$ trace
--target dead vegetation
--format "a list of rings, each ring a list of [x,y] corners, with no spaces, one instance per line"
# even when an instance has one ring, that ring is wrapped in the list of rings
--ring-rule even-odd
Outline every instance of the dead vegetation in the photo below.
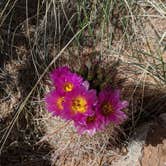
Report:
[[[164,2],[160,1],[141,1],[137,3],[133,1],[107,1],[105,3],[82,1],[77,2],[75,1],[31,1],[24,0],[18,1],[9,1],[1,3],[0,32],[0,43],[2,43],[0,49],[0,113],[0,157],[2,165],[52,165],[93,165],[109,165],[120,155],[125,154],[124,150],[135,130],[139,125],[156,117],[165,111],[166,102],[166,78],[165,43],[166,7]],[[105,67],[106,73],[102,71],[103,76],[107,79],[110,68],[112,76],[111,79],[111,84],[121,89],[123,98],[127,99],[130,103],[130,107],[126,111],[129,117],[128,121],[120,127],[109,126],[105,131],[98,133],[93,137],[80,136],[76,133],[71,124],[66,124],[62,121],[56,118],[50,117],[45,110],[43,100],[44,95],[50,88],[47,73],[56,66],[67,64],[75,71],[79,72],[83,65],[94,67],[92,62],[99,58],[98,69]]]

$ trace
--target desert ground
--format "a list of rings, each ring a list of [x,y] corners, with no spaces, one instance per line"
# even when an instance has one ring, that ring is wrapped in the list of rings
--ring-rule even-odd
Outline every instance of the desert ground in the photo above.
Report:
[[[0,166],[118,166],[166,166],[166,0],[144,0],[140,1],[130,0],[107,0],[103,1],[99,0],[90,1],[82,0],[62,0],[58,1],[54,0],[1,0],[0,3]],[[128,118],[121,125],[108,125],[102,130],[97,132],[92,136],[86,134],[80,135],[76,130],[72,122],[67,122],[60,118],[50,114],[45,106],[45,96],[52,88],[49,73],[54,69],[63,66],[68,66],[73,72],[77,73],[90,82],[91,88],[102,88],[108,85],[121,91],[121,99],[125,100],[130,104],[124,111]]]

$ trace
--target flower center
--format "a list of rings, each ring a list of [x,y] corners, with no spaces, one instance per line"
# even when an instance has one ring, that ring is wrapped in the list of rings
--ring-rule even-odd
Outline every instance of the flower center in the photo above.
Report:
[[[71,108],[74,113],[78,113],[76,112],[81,113],[85,113],[87,109],[87,102],[85,98],[81,96],[78,96],[72,100],[72,103]]]
[[[86,119],[86,123],[88,124],[92,123],[96,120],[96,116],[88,116]]]
[[[63,105],[62,104],[64,101],[64,97],[59,97],[56,102],[58,109],[63,110]]]
[[[73,90],[74,85],[72,83],[68,82],[67,81],[64,85],[64,88],[65,92],[69,92]]]
[[[101,110],[103,115],[106,116],[110,115],[113,111],[113,108],[111,104],[110,103],[106,103],[102,105]]]

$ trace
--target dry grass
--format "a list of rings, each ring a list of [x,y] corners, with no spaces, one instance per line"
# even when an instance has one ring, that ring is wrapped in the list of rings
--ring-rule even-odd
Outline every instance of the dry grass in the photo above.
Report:
[[[27,1],[29,0],[13,1],[9,0],[0,4],[1,9],[0,16],[0,40],[1,44],[0,79],[0,94],[1,98],[0,115],[0,135],[2,136],[0,140],[0,151],[3,161],[3,165],[32,165],[37,163],[37,165],[50,165],[45,163],[51,155],[51,164],[58,165],[109,165],[119,155],[123,154],[116,149],[126,144],[138,125],[145,122],[164,111],[166,95],[165,91],[166,75],[165,43],[166,7],[164,1],[157,0],[149,1],[147,0],[138,2],[125,0],[100,2],[96,1],[91,2],[85,1],[46,1]],[[80,136],[76,133],[71,124],[64,126],[65,122],[49,116],[44,109],[43,102],[44,94],[50,89],[47,74],[53,67],[67,64],[75,71],[79,71],[82,66],[85,65],[93,67],[93,62],[97,58],[101,58],[97,68],[103,68],[107,71],[111,68],[112,73],[111,84],[122,89],[122,97],[130,101],[130,106],[127,112],[129,119],[123,126],[117,128],[110,126],[104,131],[96,134],[94,137],[85,136]],[[43,145],[43,142],[35,145],[45,134],[49,141]],[[108,79],[108,72],[102,73],[104,78]],[[21,154],[15,154],[12,150],[17,151],[21,151]],[[51,132],[56,132],[51,137],[47,137]],[[31,155],[30,160],[25,155]],[[19,156],[13,161],[15,155]]]

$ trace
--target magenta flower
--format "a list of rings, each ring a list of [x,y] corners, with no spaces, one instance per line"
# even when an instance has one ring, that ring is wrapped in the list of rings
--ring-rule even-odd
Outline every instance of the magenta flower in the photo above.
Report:
[[[58,92],[59,93],[65,95],[65,93],[71,92],[76,89],[80,87],[81,86],[83,82],[83,78],[79,76],[75,73],[73,73],[66,67],[62,67],[55,69],[50,75],[50,76],[54,84],[55,85]]]
[[[102,122],[99,115],[94,112],[93,113],[88,115],[89,116],[82,116],[82,118],[81,118],[74,123],[77,130],[79,134],[82,134],[87,133],[92,136],[93,135],[98,131],[102,129]]]
[[[82,84],[83,88],[84,86],[86,90],[88,90],[90,85],[89,86],[89,82],[88,81],[84,81]]]
[[[64,78],[66,75],[67,73],[67,75],[71,73],[70,69],[66,66],[62,67],[60,67],[55,69],[50,73],[50,77],[54,84],[55,86],[56,84],[57,83],[59,79]]]
[[[53,83],[55,89],[47,94],[45,98],[46,106],[47,110],[55,116],[59,116],[66,120],[73,120],[78,133],[82,134],[87,133],[91,135],[102,129],[111,122],[115,124],[119,124],[123,122],[127,117],[125,113],[121,110],[128,106],[128,102],[120,100],[120,91],[107,88],[100,92],[98,97],[98,99],[96,95],[96,91],[89,88],[90,87],[89,82],[85,80],[80,76],[75,73],[72,73],[68,67],[60,67],[51,72],[50,77]]]
[[[61,116],[63,118],[64,111],[64,107],[63,105],[65,101],[65,97],[58,94],[56,90],[54,90],[52,91],[46,95],[45,99],[46,105],[46,109],[50,112],[55,116]]]
[[[107,125],[111,122],[116,123],[114,124],[119,124],[123,122],[127,117],[125,113],[121,110],[128,106],[128,102],[126,101],[121,101],[120,98],[120,90],[105,89],[99,93],[99,97],[98,102],[97,111],[99,115],[102,120],[103,126],[106,125]]]
[[[66,119],[70,119],[78,121],[79,120],[83,117],[81,116],[86,116],[93,113],[93,108],[96,103],[97,99],[96,95],[96,91],[94,90],[89,90],[89,91],[84,87],[82,86],[72,91],[72,93],[70,93],[66,94],[66,99],[64,103],[65,117]]]

